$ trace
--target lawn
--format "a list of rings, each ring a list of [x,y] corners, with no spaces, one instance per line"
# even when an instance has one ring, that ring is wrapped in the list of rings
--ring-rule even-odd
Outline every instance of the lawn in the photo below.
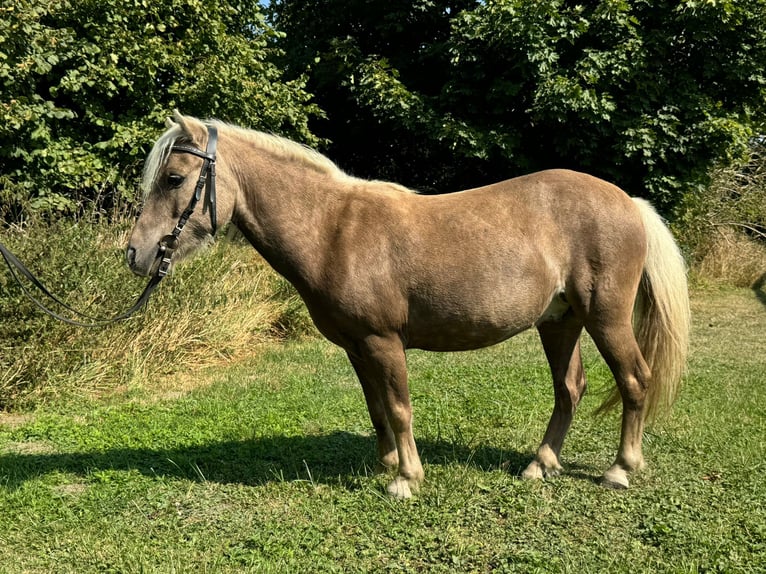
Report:
[[[552,409],[552,390],[542,352],[533,332],[487,350],[456,354],[409,353],[416,436],[426,469],[426,484],[413,501],[394,501],[383,495],[386,478],[372,474],[374,444],[362,394],[342,351],[317,338],[259,346],[250,357],[187,374],[183,371],[99,393],[71,394],[23,413],[0,415],[0,572],[630,572],[762,572],[766,567],[766,314],[763,292],[698,286],[693,295],[694,325],[690,373],[672,416],[648,429],[644,440],[647,469],[633,478],[629,491],[606,491],[596,480],[617,453],[618,413],[596,418],[592,414],[611,383],[610,375],[590,344],[584,351],[590,386],[562,453],[566,474],[544,482],[524,482],[517,477],[534,453]]]

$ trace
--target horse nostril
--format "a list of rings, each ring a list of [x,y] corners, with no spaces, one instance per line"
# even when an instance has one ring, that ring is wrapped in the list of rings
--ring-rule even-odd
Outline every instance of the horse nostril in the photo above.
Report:
[[[132,247],[129,247],[126,252],[126,257],[127,265],[131,268],[133,268],[135,264],[136,253],[136,249]]]

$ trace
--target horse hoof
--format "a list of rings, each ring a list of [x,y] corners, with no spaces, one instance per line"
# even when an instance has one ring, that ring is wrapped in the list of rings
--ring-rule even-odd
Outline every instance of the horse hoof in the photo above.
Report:
[[[402,500],[411,498],[413,494],[409,481],[405,478],[401,476],[397,476],[387,487],[386,491],[391,497]]]
[[[562,472],[563,468],[559,466],[557,467],[549,468],[543,470],[543,473],[546,478],[551,478],[559,476]]]
[[[601,480],[601,485],[609,489],[620,490],[626,489],[629,487],[629,483],[626,471],[616,465],[605,472]]]
[[[534,459],[521,474],[521,478],[525,480],[540,480],[546,478],[551,478],[560,475],[563,469],[560,465],[556,464],[555,466],[546,466]]]
[[[544,475],[541,467],[537,461],[532,461],[528,466],[521,474],[521,478],[525,480],[542,480],[544,477]]]

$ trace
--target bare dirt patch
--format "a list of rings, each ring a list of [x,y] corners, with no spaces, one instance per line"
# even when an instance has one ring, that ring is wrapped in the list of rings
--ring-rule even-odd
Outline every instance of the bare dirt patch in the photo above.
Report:
[[[33,419],[33,414],[7,413],[0,412],[0,427],[4,427],[12,430],[30,423]]]

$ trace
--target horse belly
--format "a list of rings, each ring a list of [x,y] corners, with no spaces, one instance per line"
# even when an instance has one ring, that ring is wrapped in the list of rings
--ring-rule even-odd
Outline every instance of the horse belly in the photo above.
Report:
[[[443,352],[472,350],[490,346],[503,341],[524,330],[528,329],[531,325],[514,328],[502,328],[477,324],[461,324],[450,323],[437,330],[422,330],[411,334],[407,339],[407,347],[431,351],[438,351]]]
[[[411,308],[406,337],[408,347],[432,351],[457,351],[483,348],[503,341],[533,326],[537,322],[543,311],[538,303],[516,306],[507,302],[502,305],[479,305],[474,299],[474,304],[463,304],[459,306],[435,306],[425,311]]]

